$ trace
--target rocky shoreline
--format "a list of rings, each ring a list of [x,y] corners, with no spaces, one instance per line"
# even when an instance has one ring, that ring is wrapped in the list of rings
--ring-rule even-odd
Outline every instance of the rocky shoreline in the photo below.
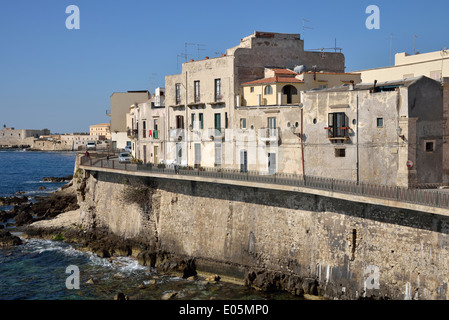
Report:
[[[15,227],[17,228],[25,226],[37,221],[43,220],[55,217],[61,213],[78,209],[79,207],[76,194],[73,189],[73,183],[71,182],[62,187],[61,189],[47,196],[42,196],[31,199],[25,196],[16,196],[0,198],[0,205],[4,206],[9,205],[13,206],[13,208],[7,211],[0,211],[0,229],[7,227]]]
[[[167,252],[161,252],[157,237],[153,239],[125,239],[114,234],[110,230],[93,225],[83,227],[82,214],[78,204],[78,197],[82,198],[82,192],[86,186],[80,181],[73,180],[49,196],[38,199],[36,203],[20,203],[7,213],[0,213],[0,221],[12,216],[16,222],[16,231],[22,231],[22,238],[29,239],[33,238],[55,240],[78,245],[79,250],[92,252],[102,258],[112,258],[122,256],[135,258],[140,265],[147,266],[154,268],[161,274],[178,276],[185,279],[204,278],[209,281],[226,281],[248,286],[267,292],[287,291],[296,296],[304,297],[318,294],[316,281],[302,279],[264,270],[251,268],[245,272],[245,279],[239,279],[216,274],[212,272],[197,272],[197,259],[190,257],[186,257]],[[0,230],[0,246],[16,245],[20,244],[15,237],[6,230]]]
[[[81,214],[77,200],[79,191],[72,180],[57,191],[48,196],[39,198],[35,203],[25,202],[23,197],[11,197],[10,203],[18,203],[8,212],[0,212],[0,222],[13,218],[15,222],[15,231],[22,232],[22,237],[28,239],[32,238],[41,239],[57,240],[80,245],[79,250],[89,251],[103,258],[111,258],[121,256],[134,257],[141,265],[157,268],[158,272],[166,274],[171,274],[185,278],[197,276],[194,259],[173,256],[166,253],[157,252],[156,244],[152,242],[148,243],[143,239],[124,239],[105,229],[93,227],[86,230],[81,226]],[[21,244],[13,241],[12,235],[6,235],[7,230],[1,230],[5,232],[5,242],[0,236],[0,246]],[[218,275],[213,279],[219,279]]]

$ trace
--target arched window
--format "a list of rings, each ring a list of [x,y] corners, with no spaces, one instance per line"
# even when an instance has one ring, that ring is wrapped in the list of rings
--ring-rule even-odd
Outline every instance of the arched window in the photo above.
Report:
[[[272,85],[267,85],[265,88],[264,93],[265,95],[269,95],[273,94],[273,90],[271,86]]]

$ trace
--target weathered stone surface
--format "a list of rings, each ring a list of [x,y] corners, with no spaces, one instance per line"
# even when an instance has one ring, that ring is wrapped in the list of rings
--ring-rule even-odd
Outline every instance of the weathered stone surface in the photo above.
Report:
[[[69,176],[61,177],[46,177],[42,178],[42,181],[47,182],[60,182],[71,181],[73,177],[73,175],[67,175]]]
[[[3,229],[1,230],[0,231],[0,247],[5,247],[14,246],[22,244],[22,240],[18,237],[11,234],[9,231]]]
[[[29,201],[28,197],[24,196],[16,197],[18,196],[11,196],[9,197],[0,197],[0,206],[12,205],[16,205],[25,203]]]
[[[84,230],[102,231],[133,242],[131,246],[141,246],[141,262],[153,264],[151,254],[157,254],[155,265],[159,270],[180,272],[187,278],[190,271],[199,271],[209,263],[237,270],[246,269],[246,284],[266,290],[285,290],[297,295],[319,295],[334,299],[358,299],[363,298],[386,299],[446,299],[449,293],[446,276],[449,272],[449,217],[421,212],[296,192],[280,191],[197,182],[154,179],[149,208],[137,203],[128,203],[122,199],[126,186],[133,183],[135,177],[98,172],[84,180],[84,201],[80,202],[81,222]],[[219,271],[204,270],[213,273]]]

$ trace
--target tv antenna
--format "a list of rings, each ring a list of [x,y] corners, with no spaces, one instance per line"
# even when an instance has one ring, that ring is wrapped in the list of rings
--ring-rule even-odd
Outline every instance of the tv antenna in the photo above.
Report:
[[[415,45],[415,39],[419,37],[415,34],[413,36],[413,54],[416,54]]]
[[[200,57],[200,50],[203,51],[206,49],[199,48],[206,45],[202,44],[197,44],[198,58],[199,61]]]
[[[313,49],[309,49],[307,50],[314,51],[321,51],[323,54],[324,50],[335,50],[333,51],[337,52],[337,49],[341,54],[342,49],[343,50],[341,47],[337,47],[337,40],[335,37],[335,46],[332,48],[323,48]]]
[[[197,45],[193,43],[187,43],[186,41],[185,46],[185,62],[187,62],[187,55],[188,57],[187,51],[187,47],[190,45]]]
[[[154,79],[156,75],[157,77],[157,73],[152,73],[150,79],[150,90],[153,89],[153,95],[155,92],[155,88],[154,84],[155,80],[156,79]]]
[[[314,29],[310,27],[306,27],[305,25],[305,22],[310,22],[310,21],[306,19],[302,19],[302,25],[303,41],[305,38],[305,29]]]
[[[395,34],[391,33],[389,38],[390,42],[390,67],[392,64],[392,51],[393,37],[394,35]]]
[[[179,73],[179,58],[184,58],[186,62],[187,60],[187,55],[185,54],[181,54],[183,53],[177,55],[177,73]]]

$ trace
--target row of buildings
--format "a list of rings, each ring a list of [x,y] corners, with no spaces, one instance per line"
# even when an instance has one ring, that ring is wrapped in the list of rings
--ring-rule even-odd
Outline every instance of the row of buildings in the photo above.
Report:
[[[395,66],[348,73],[345,69],[345,59],[342,53],[305,51],[304,43],[299,34],[254,32],[220,57],[184,62],[181,74],[165,76],[165,87],[156,89],[154,94],[144,91],[115,92],[111,95],[110,126],[112,147],[120,149],[129,146],[134,157],[146,163],[169,164],[173,163],[192,168],[209,167],[228,168],[270,174],[281,173],[323,177],[388,185],[412,187],[449,183],[448,134],[449,87],[445,77],[449,71],[449,53],[444,51],[435,53],[415,55],[397,54]]]
[[[110,149],[110,142],[111,136],[109,123],[102,123],[100,124],[90,126],[89,132],[65,134],[52,134],[49,129],[36,130],[28,129],[16,129],[12,127],[6,127],[6,124],[0,131],[0,148],[11,148],[13,147],[28,148],[35,150],[56,151],[76,151],[86,149],[87,143],[90,142],[95,142],[98,149]]]

